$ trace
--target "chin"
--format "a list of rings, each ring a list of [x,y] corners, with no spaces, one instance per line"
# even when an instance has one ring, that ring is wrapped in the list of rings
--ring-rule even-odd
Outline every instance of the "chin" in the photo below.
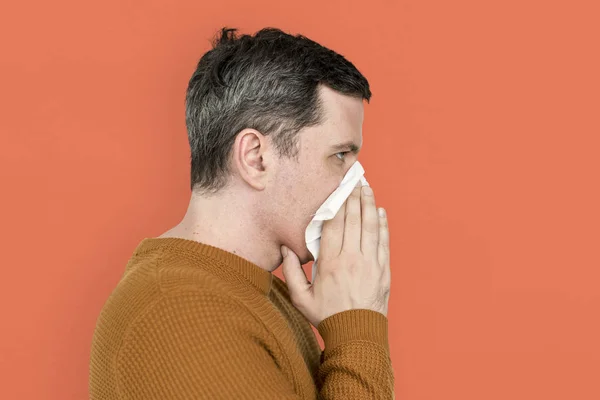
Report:
[[[308,263],[309,262],[314,261],[314,259],[312,255],[305,247],[304,252],[301,256],[299,254],[299,259],[301,264],[303,265]]]
[[[304,238],[302,235],[301,239],[287,241],[283,240],[282,242],[296,254],[299,260],[302,265],[314,260],[312,253],[308,249],[304,240]]]

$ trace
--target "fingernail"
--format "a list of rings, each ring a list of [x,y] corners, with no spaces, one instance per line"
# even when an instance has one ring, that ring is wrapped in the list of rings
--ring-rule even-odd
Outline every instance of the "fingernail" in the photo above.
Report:
[[[379,208],[378,213],[379,211],[379,216],[381,217],[385,217],[386,215],[385,209],[383,208]]]
[[[282,245],[281,248],[281,252],[284,258],[285,257],[286,257],[288,253],[288,251],[287,247]]]
[[[367,195],[371,195],[373,194],[373,190],[368,186],[363,186],[362,189],[364,194]]]

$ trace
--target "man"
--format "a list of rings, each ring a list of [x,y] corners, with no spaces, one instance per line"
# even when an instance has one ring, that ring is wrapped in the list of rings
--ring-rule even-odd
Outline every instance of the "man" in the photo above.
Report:
[[[139,244],[97,321],[90,362],[91,399],[392,399],[394,379],[388,347],[387,310],[390,283],[389,238],[385,213],[378,215],[372,190],[357,187],[333,220],[324,222],[318,272],[312,284],[306,277],[300,265],[313,260],[304,240],[304,231],[322,202],[333,192],[356,159],[362,143],[363,101],[371,98],[368,82],[346,58],[300,35],[293,36],[276,29],[264,29],[253,35],[236,36],[234,29],[223,29],[211,49],[202,57],[190,81],[186,98],[186,120],[191,150],[191,200],[183,221],[157,238],[146,238]],[[322,353],[310,324],[316,326],[326,346]],[[282,263],[285,283],[271,273]]]

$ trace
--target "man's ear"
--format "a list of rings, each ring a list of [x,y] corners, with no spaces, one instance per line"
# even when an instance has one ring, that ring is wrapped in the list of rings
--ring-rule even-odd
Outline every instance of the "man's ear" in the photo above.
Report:
[[[268,162],[266,156],[268,152],[269,144],[266,136],[256,130],[247,128],[239,132],[236,137],[233,147],[233,155],[232,164],[241,178],[249,185],[257,190],[262,190],[266,187],[267,179],[267,173],[266,169]]]

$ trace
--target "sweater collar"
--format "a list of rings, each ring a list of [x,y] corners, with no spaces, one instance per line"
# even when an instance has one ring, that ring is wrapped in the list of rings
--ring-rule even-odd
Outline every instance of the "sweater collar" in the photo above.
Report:
[[[146,238],[142,240],[136,249],[135,254],[155,249],[161,249],[174,252],[185,253],[192,256],[195,260],[208,258],[217,262],[211,263],[201,262],[203,268],[216,272],[220,275],[229,278],[237,280],[241,277],[245,282],[250,284],[256,288],[263,294],[267,295],[271,289],[273,274],[248,260],[225,250],[203,243],[186,239],[169,237],[167,238]],[[228,271],[223,271],[223,264],[229,266]]]

